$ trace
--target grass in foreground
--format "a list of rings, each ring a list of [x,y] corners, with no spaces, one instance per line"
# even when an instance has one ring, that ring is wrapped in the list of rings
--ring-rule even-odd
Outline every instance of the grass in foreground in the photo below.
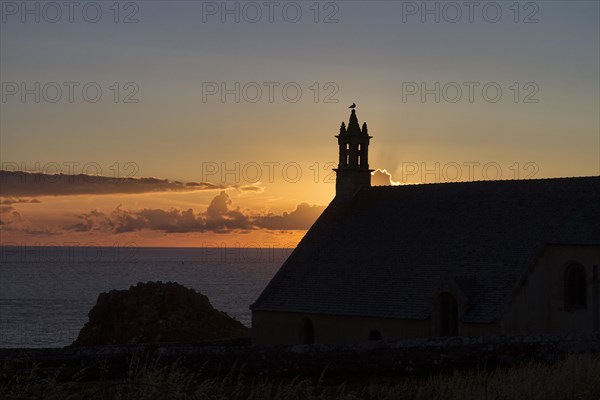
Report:
[[[73,382],[58,383],[56,377],[40,378],[35,367],[27,374],[15,377],[0,386],[0,399],[142,399],[263,400],[309,400],[316,399],[345,400],[367,399],[380,400],[437,400],[506,400],[510,399],[549,400],[600,400],[600,356],[572,356],[563,361],[550,365],[531,362],[510,368],[491,371],[475,370],[433,375],[427,378],[407,377],[388,377],[362,382],[347,382],[333,386],[327,384],[325,376],[313,379],[284,381],[265,378],[250,379],[235,369],[227,375],[216,379],[204,379],[201,373],[189,371],[177,365],[161,366],[154,362],[143,362],[138,359],[131,362],[126,377],[121,381],[77,382],[77,376],[73,377]]]

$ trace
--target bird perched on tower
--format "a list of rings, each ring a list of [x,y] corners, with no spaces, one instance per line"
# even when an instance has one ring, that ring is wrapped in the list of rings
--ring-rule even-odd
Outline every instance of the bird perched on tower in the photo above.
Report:
[[[356,104],[354,103],[350,106],[349,107],[349,108],[354,109],[356,108]]]

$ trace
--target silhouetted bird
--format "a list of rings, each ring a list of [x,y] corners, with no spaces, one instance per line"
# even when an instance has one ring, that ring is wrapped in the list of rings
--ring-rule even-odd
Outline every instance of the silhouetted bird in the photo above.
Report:
[[[349,108],[353,109],[356,108],[356,104],[354,102]]]

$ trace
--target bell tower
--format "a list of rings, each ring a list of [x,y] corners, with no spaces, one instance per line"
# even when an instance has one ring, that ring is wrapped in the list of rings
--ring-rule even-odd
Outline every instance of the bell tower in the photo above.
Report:
[[[363,125],[361,130],[354,108],[352,109],[347,129],[343,121],[340,129],[340,133],[335,137],[338,139],[339,151],[339,163],[336,172],[336,199],[344,201],[350,200],[361,187],[371,187],[371,171],[368,162],[368,148],[371,136],[369,136],[366,121]]]

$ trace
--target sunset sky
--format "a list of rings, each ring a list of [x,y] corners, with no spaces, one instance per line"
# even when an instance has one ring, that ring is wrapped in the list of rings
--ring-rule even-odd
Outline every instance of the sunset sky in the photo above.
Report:
[[[388,171],[394,184],[476,180],[599,175],[600,171],[600,107],[599,2],[590,1],[483,2],[470,10],[461,3],[431,2],[344,1],[332,2],[279,2],[270,9],[262,3],[227,2],[226,11],[222,2],[160,1],[123,2],[117,11],[112,2],[80,3],[69,22],[69,9],[44,8],[43,2],[28,2],[31,13],[21,9],[23,2],[3,2],[0,30],[1,134],[0,244],[108,245],[134,243],[139,246],[272,245],[282,248],[297,242],[336,193],[331,169],[337,161],[337,135],[341,121],[348,121],[350,104],[356,102],[359,122],[367,121],[372,139],[369,158],[371,168]],[[56,172],[105,176],[113,179],[53,177]],[[375,183],[391,183],[385,174],[379,174]],[[17,172],[43,173],[36,176]],[[103,96],[95,99],[99,87]]]

